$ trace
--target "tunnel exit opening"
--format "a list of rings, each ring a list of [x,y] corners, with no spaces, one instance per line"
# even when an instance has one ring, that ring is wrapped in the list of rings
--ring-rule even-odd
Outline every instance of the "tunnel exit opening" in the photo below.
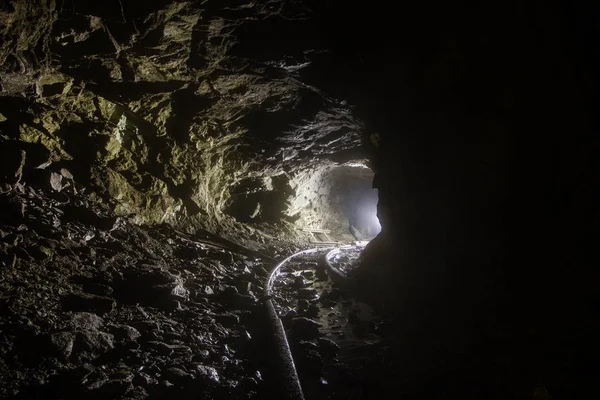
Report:
[[[361,241],[370,240],[376,236],[382,229],[377,216],[377,209],[378,195],[377,190],[372,188],[373,173],[370,169],[358,165],[356,166],[349,166],[339,170],[333,171],[333,180],[331,188],[332,195],[340,197],[340,204],[344,214],[348,221],[348,230],[355,240]]]
[[[257,226],[267,224],[282,228],[290,223],[297,229],[305,232],[313,243],[319,242],[328,244],[345,243],[356,241],[369,241],[379,234],[381,230],[377,212],[378,192],[373,187],[374,172],[362,162],[350,162],[342,164],[323,164],[294,173],[282,172],[276,175],[258,176],[244,179],[229,188],[229,197],[223,208],[223,212],[229,215],[239,222]]]
[[[356,241],[368,241],[375,237],[382,230],[377,215],[378,192],[372,186],[374,173],[364,163],[354,162],[324,168],[312,171],[299,179],[294,187],[295,195],[290,211],[296,213],[299,217],[296,223],[301,230],[327,230],[332,239],[343,242]]]

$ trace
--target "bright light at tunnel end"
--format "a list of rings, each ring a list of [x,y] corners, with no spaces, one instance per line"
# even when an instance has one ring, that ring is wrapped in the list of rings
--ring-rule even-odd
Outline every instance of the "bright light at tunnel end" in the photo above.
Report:
[[[368,243],[378,235],[381,231],[381,225],[379,220],[377,216],[376,210],[374,211],[367,208],[365,211],[367,222],[367,229],[366,236],[362,242]]]
[[[357,218],[355,221],[360,228],[361,237],[359,241],[367,243],[378,235],[381,231],[381,225],[377,213],[377,209],[376,202],[363,200],[359,205],[357,211]]]
[[[381,232],[381,225],[376,213],[371,213],[371,222],[374,229],[374,236],[375,236]]]

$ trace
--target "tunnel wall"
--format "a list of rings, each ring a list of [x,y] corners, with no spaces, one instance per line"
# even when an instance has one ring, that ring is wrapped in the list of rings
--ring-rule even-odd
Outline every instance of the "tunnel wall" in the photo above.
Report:
[[[349,227],[350,221],[366,236],[367,231],[364,214],[371,212],[376,215],[375,207],[377,203],[376,193],[372,190],[372,181],[373,173],[366,165],[350,166],[342,164],[332,164],[328,166],[310,169],[294,178],[291,183],[295,193],[288,210],[288,215],[297,216],[295,223],[298,228],[328,229],[332,232],[330,236],[334,240],[350,241],[356,239],[350,234]]]
[[[598,261],[590,240],[598,220],[591,189],[598,178],[597,129],[594,125],[593,75],[572,56],[579,39],[573,37],[560,2],[523,2],[449,3],[444,6],[427,2],[404,4],[394,14],[384,7],[346,7],[340,25],[328,30],[332,43],[341,43],[327,60],[336,64],[335,73],[321,77],[307,73],[307,79],[319,80],[355,103],[375,140],[365,142],[371,148],[383,232],[369,245],[363,257],[362,289],[412,322],[405,334],[412,346],[404,357],[418,360],[467,347],[482,356],[498,350],[509,335],[518,344],[510,350],[522,364],[522,376],[560,376],[570,356],[585,353],[584,347],[574,344],[581,332],[598,332],[598,324],[591,319],[590,305],[582,294],[595,291],[586,276],[597,276],[591,260]],[[336,87],[338,81],[354,83]]]
[[[298,171],[307,164],[318,165],[345,158],[360,145],[361,127],[346,105],[299,81],[296,70],[306,63],[304,51],[314,42],[295,40],[316,34],[307,30],[311,26],[296,5],[283,1],[276,7],[269,1],[260,1],[241,8],[236,0],[221,2],[188,2],[152,1],[142,6],[132,3],[100,7],[85,2],[62,8],[60,2],[26,0],[0,3],[0,32],[4,40],[0,47],[0,147],[11,155],[0,166],[0,191],[11,191],[16,186],[34,184],[41,165],[47,175],[67,169],[77,183],[94,192],[94,198],[110,204],[119,215],[129,217],[141,224],[169,223],[189,232],[202,229],[240,241],[266,232],[239,221],[254,220],[257,204],[274,204],[270,209],[261,208],[260,220],[279,226],[268,228],[270,239],[295,232],[284,232],[287,188],[269,188],[269,181],[257,192],[243,194],[239,187],[250,178],[272,179]],[[293,15],[294,22],[280,16]]]

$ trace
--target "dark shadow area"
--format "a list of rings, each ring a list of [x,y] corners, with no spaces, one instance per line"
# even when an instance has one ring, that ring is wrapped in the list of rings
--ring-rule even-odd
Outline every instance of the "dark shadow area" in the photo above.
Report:
[[[399,325],[391,358],[396,359],[399,374],[420,371],[417,398],[433,398],[445,389],[449,398],[533,398],[536,391],[547,390],[553,398],[584,397],[593,381],[589,354],[599,354],[595,338],[600,327],[590,308],[598,258],[591,240],[598,226],[597,195],[591,192],[598,181],[598,119],[593,110],[597,108],[597,53],[585,38],[598,33],[584,14],[593,16],[596,6],[574,8],[563,2],[486,3],[475,6],[465,3],[439,4],[427,2],[402,4],[394,12],[384,4],[362,7],[330,2],[316,5],[321,29],[332,50],[307,68],[303,79],[355,104],[370,133],[378,134],[382,142],[370,144],[383,233],[366,248],[360,279],[362,293],[397,318]],[[481,388],[469,393],[467,386],[475,375]],[[440,377],[435,385],[427,377]],[[470,363],[477,370],[461,367]]]
[[[248,20],[235,30],[240,39],[232,49],[232,55],[260,61],[278,61],[284,63],[288,63],[292,66],[305,62],[300,56],[306,49],[317,49],[320,45],[318,33],[312,26],[314,22],[311,18],[299,19],[290,19],[275,16],[264,19]]]

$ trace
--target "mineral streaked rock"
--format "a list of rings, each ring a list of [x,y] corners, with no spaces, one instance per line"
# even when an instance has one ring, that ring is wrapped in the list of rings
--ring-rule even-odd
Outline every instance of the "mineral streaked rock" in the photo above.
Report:
[[[110,10],[92,9],[83,14],[61,15],[66,11],[54,3],[41,6],[32,0],[22,2],[6,19],[11,22],[3,30],[6,39],[0,48],[1,94],[10,98],[26,97],[31,102],[28,110],[2,110],[6,120],[31,120],[20,126],[20,140],[41,144],[50,151],[52,162],[65,162],[80,183],[93,186],[100,195],[110,197],[119,215],[133,215],[136,223],[170,222],[185,227],[204,228],[224,235],[241,230],[239,221],[229,214],[230,204],[244,202],[245,194],[237,192],[243,180],[256,178],[266,181],[263,197],[246,199],[253,204],[247,218],[256,223],[279,221],[293,222],[298,210],[290,208],[293,195],[284,185],[273,185],[268,181],[287,174],[286,181],[294,182],[308,162],[314,166],[336,165],[329,157],[359,146],[361,129],[348,108],[295,79],[299,68],[275,67],[277,59],[256,61],[240,54],[238,33],[247,30],[248,12],[276,13],[260,6],[248,8],[161,2],[141,9],[131,9],[125,4],[121,24],[104,15]],[[283,224],[293,238],[296,234],[292,226]]]

